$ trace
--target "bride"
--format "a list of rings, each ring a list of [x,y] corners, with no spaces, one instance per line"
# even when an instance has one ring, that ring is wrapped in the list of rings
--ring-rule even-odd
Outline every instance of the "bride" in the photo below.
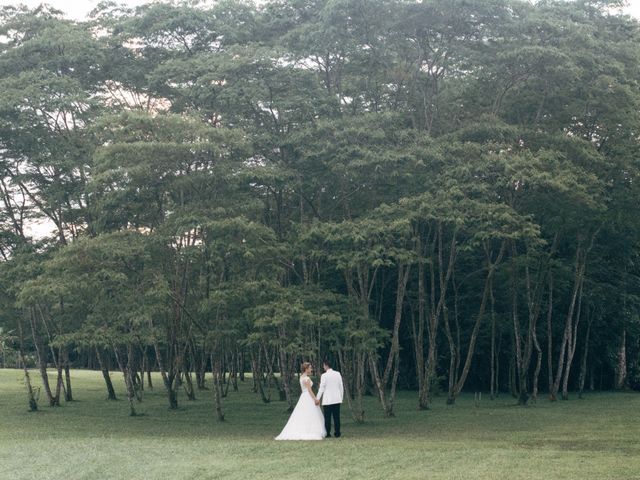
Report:
[[[287,423],[282,431],[275,439],[278,440],[321,440],[326,436],[326,432],[324,424],[324,417],[320,408],[315,402],[316,398],[312,389],[313,383],[310,377],[312,373],[312,365],[308,362],[304,362],[301,367],[300,385],[302,393]]]

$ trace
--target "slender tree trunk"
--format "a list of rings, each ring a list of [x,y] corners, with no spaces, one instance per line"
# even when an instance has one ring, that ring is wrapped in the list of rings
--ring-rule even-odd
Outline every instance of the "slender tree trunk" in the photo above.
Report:
[[[583,260],[583,248],[580,244],[576,251],[576,257],[574,271],[574,277],[573,288],[568,311],[566,316],[565,325],[563,336],[560,346],[560,351],[558,357],[558,362],[555,377],[549,397],[553,400],[557,399],[557,395],[560,388],[560,383],[562,379],[568,355],[568,351],[571,347],[569,344],[573,330],[573,322],[575,310],[584,272],[585,264]]]
[[[491,336],[490,381],[490,397],[492,401],[496,398],[497,388],[496,363],[496,324],[495,301],[493,286],[493,279],[490,284],[490,293],[491,315]]]
[[[231,381],[233,387],[233,391],[238,392],[238,365],[239,367],[238,359],[238,354],[237,347],[234,347],[232,358],[232,362]]]
[[[587,321],[587,328],[585,336],[584,345],[582,355],[580,372],[579,377],[579,398],[582,399],[583,395],[587,371],[587,362],[589,350],[590,332],[593,319],[592,315],[589,314],[589,310],[587,309],[588,320]]]
[[[510,273],[511,313],[513,324],[513,339],[514,351],[515,371],[517,378],[517,387],[518,403],[525,406],[528,401],[527,384],[527,373],[524,367],[524,354],[522,346],[522,339],[519,314],[518,309],[518,299],[516,281],[515,262],[516,250],[512,244],[512,254],[510,264]]]
[[[251,360],[253,373],[254,383],[254,387],[260,395],[263,403],[270,403],[270,391],[267,392],[265,389],[264,373],[261,367],[260,359],[255,356],[252,351]],[[262,356],[259,348],[257,355]]]
[[[445,271],[444,262],[443,237],[444,231],[442,223],[438,221],[434,240],[431,247],[430,278],[431,287],[430,292],[431,298],[428,331],[428,353],[425,371],[425,389],[424,396],[421,400],[421,404],[427,408],[431,395],[431,386],[436,375],[437,359],[437,336],[440,318],[443,317],[445,321],[445,327],[452,357],[451,364],[457,364],[457,352],[454,346],[446,313],[446,296],[454,271],[456,255],[457,229],[453,232],[450,245],[448,262]],[[439,295],[436,303],[436,274],[434,262],[437,257]],[[450,375],[453,373],[450,368]]]
[[[120,369],[123,374],[127,394],[127,398],[129,402],[130,412],[130,416],[137,416],[134,403],[135,394],[134,387],[131,374],[128,369],[124,364],[121,359],[118,350],[118,348],[114,343],[113,348],[115,357],[117,362]]]
[[[65,392],[65,401],[69,402],[74,400],[73,399],[70,374],[69,355],[68,351],[65,349],[64,358],[64,365],[65,387],[66,385]]]
[[[191,371],[191,367],[193,363],[190,365],[187,359],[190,357],[192,357],[191,346],[193,342],[189,342],[187,345],[187,352],[186,350],[182,361],[181,368],[184,375],[185,382],[184,386],[188,401],[195,401],[196,399],[195,391],[192,379]]]
[[[108,394],[107,400],[117,400],[116,394],[113,385],[110,375],[109,370],[103,358],[100,350],[98,346],[96,346],[95,349],[98,362],[105,382]]]
[[[31,306],[29,316],[31,331],[37,358],[38,360],[38,365],[42,380],[44,389],[50,406],[59,406],[59,397],[54,396],[50,386],[47,369],[47,365],[45,349],[41,338],[37,333],[34,308]]]
[[[213,354],[210,356],[213,374],[214,400],[215,407],[216,411],[217,420],[221,422],[225,420],[225,416],[222,410],[221,389],[221,363],[219,358],[215,358]]]
[[[19,361],[22,366],[24,374],[25,383],[27,390],[28,397],[29,411],[33,412],[38,410],[37,397],[32,385],[30,376],[25,359],[24,348],[24,335],[22,323],[22,318],[19,316],[17,320],[19,333]]]
[[[579,289],[577,313],[572,331],[568,340],[567,355],[567,359],[563,378],[562,395],[563,400],[568,400],[568,382],[573,360],[577,346],[578,334],[578,328],[581,318],[581,313],[584,281],[582,279]]]
[[[412,321],[412,335],[414,343],[414,348],[416,368],[416,374],[418,382],[418,407],[420,411],[428,408],[427,384],[425,364],[424,349],[425,313],[426,300],[425,296],[424,275],[424,253],[421,244],[419,243],[417,248],[419,257],[418,262],[418,322],[417,326]],[[421,242],[420,235],[418,235],[418,241]]]
[[[548,379],[548,389],[549,399],[555,402],[556,398],[552,396],[553,388],[553,332],[552,327],[553,305],[553,277],[552,272],[549,272],[549,283],[548,285],[549,289],[547,315],[547,357]]]
[[[293,400],[290,385],[290,380],[289,371],[287,367],[287,354],[284,350],[283,344],[286,339],[286,333],[284,325],[279,325],[279,336],[281,343],[278,349],[281,376],[285,397],[287,404],[287,412],[292,412],[294,408]]]
[[[536,365],[533,377],[532,396],[535,403],[537,400],[539,388],[539,377],[541,369],[542,363],[542,350],[539,343],[537,336],[536,330],[534,328],[533,335],[533,339],[536,352]]]
[[[163,358],[158,343],[154,340],[154,348],[156,355],[156,359],[161,376],[168,395],[169,405],[169,409],[177,409],[178,407],[177,388],[176,388],[178,372],[177,372],[173,363],[175,362],[170,362],[170,369],[168,372],[165,368]],[[169,346],[169,348],[178,348],[174,346]]]
[[[393,409],[393,404],[390,399],[395,397],[395,385],[393,383],[388,400],[385,393],[393,372],[393,377],[397,378],[397,370],[399,367],[399,335],[406,288],[410,272],[410,266],[401,264],[398,268],[398,273],[395,308],[394,323],[390,350],[383,375],[380,377],[375,356],[369,355],[370,363],[371,373],[377,388],[379,397],[385,416],[390,417],[395,416]]]
[[[363,395],[364,389],[365,359],[365,353],[360,352],[355,353],[349,361],[346,361],[345,353],[339,349],[338,354],[341,367],[341,371],[344,379],[345,395],[347,402],[353,418],[356,423],[364,423]]]
[[[375,358],[373,354],[368,354],[369,360],[370,373],[374,381],[375,386],[378,394],[381,405],[382,405],[385,416],[390,416],[389,409],[386,398],[385,388],[383,384],[377,368],[377,363]]]
[[[185,381],[185,391],[187,395],[187,400],[192,401],[196,400],[195,390],[193,384],[192,377],[191,373],[185,365],[184,375]]]
[[[275,348],[273,353],[271,356],[265,344],[263,342],[262,346],[264,354],[265,362],[267,369],[267,375],[268,389],[272,388],[271,387],[271,382],[275,385],[278,392],[280,402],[286,400],[284,389],[282,386],[282,382],[278,381],[274,371],[274,365],[277,352]]]
[[[622,334],[620,342],[618,349],[618,361],[616,369],[615,388],[619,390],[624,388],[626,386],[627,372],[626,345],[626,330],[627,329],[623,328]]]
[[[453,404],[461,391],[467,378],[475,351],[475,347],[477,340],[482,319],[484,315],[489,294],[489,287],[493,276],[497,267],[502,260],[506,246],[506,240],[503,240],[498,254],[494,262],[488,245],[484,245],[487,256],[487,272],[480,305],[474,326],[470,338],[464,365],[460,374],[457,380],[449,391],[447,401],[448,404]]]
[[[238,366],[239,378],[241,382],[245,382],[245,355],[244,351],[241,350],[238,354]]]
[[[509,389],[510,393],[513,398],[518,398],[517,372],[517,368],[516,363],[517,363],[516,356],[515,347],[513,344],[513,336],[512,338],[512,347],[510,359],[509,376]]]

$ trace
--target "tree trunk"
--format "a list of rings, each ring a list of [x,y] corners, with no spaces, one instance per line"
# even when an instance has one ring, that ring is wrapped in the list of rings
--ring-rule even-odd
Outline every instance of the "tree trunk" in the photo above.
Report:
[[[557,400],[552,396],[553,388],[553,335],[552,326],[553,304],[553,277],[552,272],[549,272],[548,286],[549,288],[547,315],[547,357],[548,379],[548,387],[549,399],[553,401]]]
[[[571,345],[569,344],[573,330],[573,320],[579,292],[581,287],[584,272],[586,256],[581,245],[579,245],[576,251],[576,257],[574,271],[574,277],[573,288],[568,311],[566,316],[565,325],[562,341],[561,341],[555,378],[553,382],[550,397],[552,400],[556,400],[567,361]]]
[[[96,346],[95,349],[98,362],[106,385],[108,394],[107,400],[117,400],[116,395],[110,375],[109,370],[104,360],[100,351],[99,347]]]
[[[586,377],[587,371],[587,363],[589,348],[590,334],[593,317],[589,314],[589,310],[587,310],[588,319],[587,322],[587,330],[585,336],[583,352],[582,356],[580,372],[579,377],[579,398],[582,399],[583,395]]]
[[[222,410],[221,389],[221,364],[219,358],[214,358],[214,354],[210,354],[213,376],[214,398],[215,409],[216,409],[217,420],[221,422],[225,420],[224,414]]]
[[[568,382],[572,364],[577,345],[578,333],[578,328],[581,318],[581,314],[583,291],[584,280],[582,280],[579,289],[577,313],[573,329],[568,340],[567,359],[563,378],[562,395],[563,400],[568,400]]]
[[[131,373],[128,369],[123,363],[120,357],[117,346],[114,343],[113,348],[115,357],[117,362],[120,369],[123,374],[130,410],[130,416],[137,416],[134,403],[135,394],[133,382]]]
[[[270,394],[270,389],[266,392],[265,387],[264,372],[262,371],[260,359],[255,356],[252,351],[251,358],[252,369],[253,371],[254,387],[260,395],[262,400],[266,404],[271,402]],[[258,356],[262,356],[260,351],[258,348]]]
[[[510,284],[511,294],[511,313],[513,324],[513,337],[514,349],[515,371],[517,378],[518,384],[517,392],[519,405],[526,405],[529,398],[527,390],[527,372],[525,369],[524,353],[522,345],[522,340],[519,314],[518,309],[518,300],[516,283],[515,262],[515,248],[513,248],[513,254],[510,262],[511,280]]]
[[[19,315],[17,319],[19,334],[19,360],[24,372],[25,383],[27,390],[28,397],[29,411],[33,412],[38,410],[37,396],[33,389],[31,381],[29,372],[26,364],[24,352],[24,336],[22,324],[22,319]]]
[[[418,253],[419,257],[418,262],[418,322],[417,327],[412,317],[412,337],[414,345],[414,350],[416,369],[416,373],[418,384],[418,410],[428,409],[427,384],[424,354],[425,307],[426,300],[425,297],[424,274],[424,264],[422,247],[418,245]],[[417,241],[420,242],[420,237]]]
[[[437,359],[437,333],[441,316],[445,317],[445,329],[447,333],[451,352],[455,355],[456,352],[450,332],[448,317],[444,313],[446,309],[446,296],[449,284],[453,276],[456,256],[457,229],[453,232],[449,249],[449,256],[446,271],[444,266],[443,235],[443,223],[438,222],[431,248],[430,277],[430,298],[431,296],[428,330],[428,353],[425,371],[424,390],[423,395],[420,399],[420,408],[428,408],[431,395],[431,386],[436,375]],[[437,264],[438,270],[437,275],[440,293],[436,304],[436,273],[434,263],[437,250]],[[451,364],[457,364],[454,357]]]
[[[493,276],[497,267],[500,263],[503,257],[506,246],[506,240],[503,240],[498,254],[495,261],[492,261],[492,255],[488,245],[485,245],[485,250],[487,257],[487,273],[480,304],[475,324],[470,337],[466,356],[462,371],[454,384],[449,390],[447,404],[453,404],[461,391],[467,378],[471,365],[482,319],[484,315],[489,294],[489,287]]]
[[[162,379],[168,395],[169,405],[169,409],[177,409],[178,405],[177,390],[176,386],[177,380],[177,373],[174,365],[170,364],[171,366],[169,372],[165,369],[162,355],[158,343],[154,340],[154,348],[156,355],[156,359],[159,371],[160,371]]]
[[[536,352],[536,365],[533,377],[532,396],[535,403],[537,400],[539,388],[539,377],[541,369],[542,363],[542,350],[539,343],[537,336],[535,328],[533,334],[533,339]]]
[[[339,349],[338,355],[344,382],[345,394],[346,399],[353,418],[356,423],[364,423],[363,395],[364,389],[365,357],[366,353],[360,352],[354,353],[348,362],[343,351]]]
[[[399,367],[399,335],[406,288],[410,272],[410,266],[401,264],[398,267],[398,273],[395,308],[394,323],[390,349],[383,375],[380,377],[377,366],[377,362],[373,355],[369,355],[370,361],[371,374],[375,382],[382,407],[386,417],[391,417],[395,416],[392,401],[387,400],[385,393],[388,383],[392,376],[397,379],[397,371]],[[392,381],[392,388],[390,392],[390,398],[395,398],[395,385]]]
[[[34,308],[32,307],[29,315],[31,331],[37,358],[38,360],[38,365],[42,380],[44,389],[50,406],[59,406],[59,396],[54,396],[50,386],[47,369],[47,365],[45,349],[41,338],[37,333]]]
[[[73,399],[70,374],[69,357],[68,351],[65,350],[64,359],[64,366],[65,386],[66,384],[65,393],[65,401],[69,402],[74,400]]]
[[[292,412],[294,408],[293,400],[290,385],[291,380],[287,366],[287,355],[282,344],[286,338],[286,332],[283,325],[280,325],[279,329],[279,338],[281,339],[281,343],[278,349],[279,357],[281,379],[282,381],[285,397],[287,404],[287,412]]]
[[[491,347],[490,370],[490,397],[492,401],[496,398],[497,390],[496,360],[496,324],[495,301],[493,286],[493,281],[491,281],[490,286],[491,321]]]
[[[626,345],[626,330],[624,327],[623,330],[620,342],[618,349],[618,361],[616,371],[615,388],[619,390],[624,388],[626,386],[627,372]]]

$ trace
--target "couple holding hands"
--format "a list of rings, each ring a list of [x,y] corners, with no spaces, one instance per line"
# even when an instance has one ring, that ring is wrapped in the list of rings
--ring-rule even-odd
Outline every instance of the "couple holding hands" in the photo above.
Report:
[[[331,421],[333,417],[334,433],[335,438],[341,437],[340,422],[340,406],[343,400],[344,390],[341,374],[333,369],[329,360],[324,360],[323,365],[324,372],[321,377],[317,395],[313,393],[313,382],[310,377],[313,372],[312,365],[308,362],[304,362],[301,367],[300,385],[302,393],[287,423],[281,433],[274,439],[279,440],[321,440],[326,437],[331,437]],[[325,413],[320,408],[321,402]]]

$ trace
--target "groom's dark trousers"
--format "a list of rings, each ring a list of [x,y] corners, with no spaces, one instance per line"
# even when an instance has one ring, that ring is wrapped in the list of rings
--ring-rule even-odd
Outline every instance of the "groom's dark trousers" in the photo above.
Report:
[[[337,404],[323,405],[325,425],[327,435],[331,435],[331,419],[333,416],[333,421],[335,433],[334,436],[339,437],[341,436],[340,423],[340,403],[335,403]]]

